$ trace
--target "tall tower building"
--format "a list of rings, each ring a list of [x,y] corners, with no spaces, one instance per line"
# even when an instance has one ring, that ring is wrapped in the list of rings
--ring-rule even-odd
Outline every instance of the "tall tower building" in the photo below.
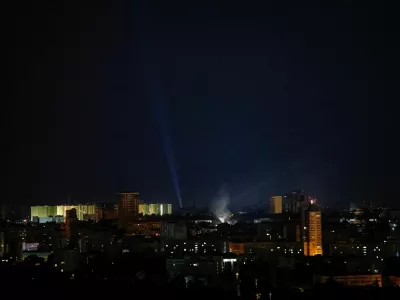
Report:
[[[311,203],[309,198],[305,194],[303,190],[295,190],[285,195],[283,202],[284,202],[284,211],[292,214],[300,216],[299,232],[300,242],[305,243],[307,238],[305,230],[306,226],[306,214],[309,207]]]
[[[272,196],[270,199],[270,212],[274,214],[281,214],[282,212],[282,205],[283,197],[281,196]]]
[[[68,238],[71,238],[71,227],[74,227],[78,218],[77,217],[77,213],[75,208],[73,208],[71,209],[66,211],[65,228],[66,226],[66,234]]]
[[[310,205],[309,209],[306,211],[305,220],[305,225],[304,229],[305,233],[304,250],[304,255],[308,256],[323,255],[322,244],[322,234],[321,217],[321,213],[318,208],[314,205]]]
[[[129,223],[137,218],[139,213],[139,193],[133,192],[124,192],[119,194],[120,197],[118,203],[118,228],[124,228],[126,229]]]

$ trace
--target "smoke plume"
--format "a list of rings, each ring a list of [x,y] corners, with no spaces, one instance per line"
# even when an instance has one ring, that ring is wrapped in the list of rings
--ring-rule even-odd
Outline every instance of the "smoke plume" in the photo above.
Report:
[[[218,195],[211,205],[211,210],[220,221],[222,223],[226,223],[229,218],[231,213],[228,208],[228,206],[230,201],[229,194],[226,188],[227,187],[221,187],[219,191]]]

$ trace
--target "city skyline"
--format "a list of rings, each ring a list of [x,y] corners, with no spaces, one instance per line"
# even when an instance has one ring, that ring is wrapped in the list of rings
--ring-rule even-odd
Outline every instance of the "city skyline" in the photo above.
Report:
[[[397,191],[400,163],[396,142],[399,125],[395,117],[399,78],[400,44],[397,10],[388,7],[386,2],[314,1],[207,2],[203,1],[122,1],[42,1],[6,3],[3,40],[6,47],[6,90],[2,99],[2,169],[4,186],[0,200],[0,280],[3,294],[14,298],[111,299],[142,296],[146,299],[240,299],[244,300],[313,299],[374,299],[387,300],[400,299],[400,209]]]

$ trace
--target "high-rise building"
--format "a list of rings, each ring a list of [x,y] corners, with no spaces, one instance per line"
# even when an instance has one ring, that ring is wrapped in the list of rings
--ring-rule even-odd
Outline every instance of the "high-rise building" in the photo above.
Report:
[[[66,234],[69,239],[71,236],[71,227],[74,227],[74,225],[78,219],[77,216],[77,212],[75,208],[73,208],[71,209],[66,211],[66,217],[65,221],[66,227]]]
[[[270,199],[270,212],[274,214],[281,214],[282,212],[282,204],[283,197],[281,196],[272,196]]]
[[[76,209],[77,216],[78,220],[83,221],[81,220],[95,219],[95,204],[79,204],[77,205],[70,205],[38,206],[31,206],[31,221],[34,221],[34,219],[46,219],[51,217],[62,216],[66,218],[67,211],[72,209]]]
[[[305,243],[306,241],[306,234],[305,230],[306,226],[306,213],[308,208],[311,203],[310,198],[306,196],[303,190],[295,190],[285,195],[283,200],[284,204],[283,206],[284,211],[295,215],[299,216],[300,242]]]
[[[172,214],[172,205],[170,204],[150,203],[152,204],[139,204],[139,213],[145,215],[158,215],[162,216],[163,215],[167,215]]]
[[[159,208],[157,204],[153,203],[152,204],[148,204],[148,214],[151,215],[158,215],[159,213]]]
[[[116,204],[112,203],[104,203],[96,205],[95,210],[95,219],[96,221],[105,220],[114,220],[118,219],[118,207]]]
[[[160,215],[167,215],[172,214],[172,204],[159,204],[160,210]]]
[[[44,205],[46,206],[32,206],[31,209],[31,221],[33,221],[33,217],[43,218],[54,217],[60,214],[57,213],[57,206],[50,206]]]
[[[306,211],[305,218],[305,225],[304,230],[305,234],[304,249],[304,255],[308,256],[323,255],[322,242],[322,234],[321,217],[321,213],[318,208],[314,205],[310,205],[309,209]]]
[[[139,193],[133,192],[124,192],[119,194],[120,198],[118,202],[118,228],[127,228],[128,224],[134,220],[137,219],[139,212]]]
[[[148,213],[149,209],[149,205],[147,204],[142,203],[140,204],[139,205],[139,214],[146,215],[150,214]]]

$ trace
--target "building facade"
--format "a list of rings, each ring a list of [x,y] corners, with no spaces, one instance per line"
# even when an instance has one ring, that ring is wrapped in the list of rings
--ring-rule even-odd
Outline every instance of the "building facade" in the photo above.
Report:
[[[270,199],[270,212],[274,214],[278,214],[282,213],[283,199],[283,197],[281,196],[272,196]]]
[[[96,205],[95,212],[95,219],[96,221],[105,220],[117,220],[118,218],[118,208],[117,204],[111,203],[102,203],[104,204],[100,204]]]
[[[118,209],[118,228],[122,229],[122,228],[126,229],[128,227],[129,223],[137,219],[139,214],[139,193],[133,192],[124,192],[119,194]]]
[[[163,204],[158,203],[154,204],[139,204],[139,213],[143,215],[160,215],[160,216],[164,215],[168,215],[172,214],[172,205],[170,204]]]
[[[32,222],[36,220],[40,221],[40,219],[48,220],[57,216],[61,216],[65,219],[67,214],[67,210],[76,209],[77,216],[78,220],[82,221],[84,220],[95,219],[96,206],[93,204],[80,204],[78,205],[64,205],[46,206],[48,205],[42,206],[31,206],[31,220]]]
[[[322,242],[322,234],[321,217],[321,213],[315,206],[311,206],[306,212],[305,225],[304,229],[305,233],[304,250],[304,255],[308,256],[323,255]]]
[[[185,222],[164,222],[161,224],[161,228],[160,232],[161,238],[165,239],[166,240],[186,240],[187,238],[187,227]]]

